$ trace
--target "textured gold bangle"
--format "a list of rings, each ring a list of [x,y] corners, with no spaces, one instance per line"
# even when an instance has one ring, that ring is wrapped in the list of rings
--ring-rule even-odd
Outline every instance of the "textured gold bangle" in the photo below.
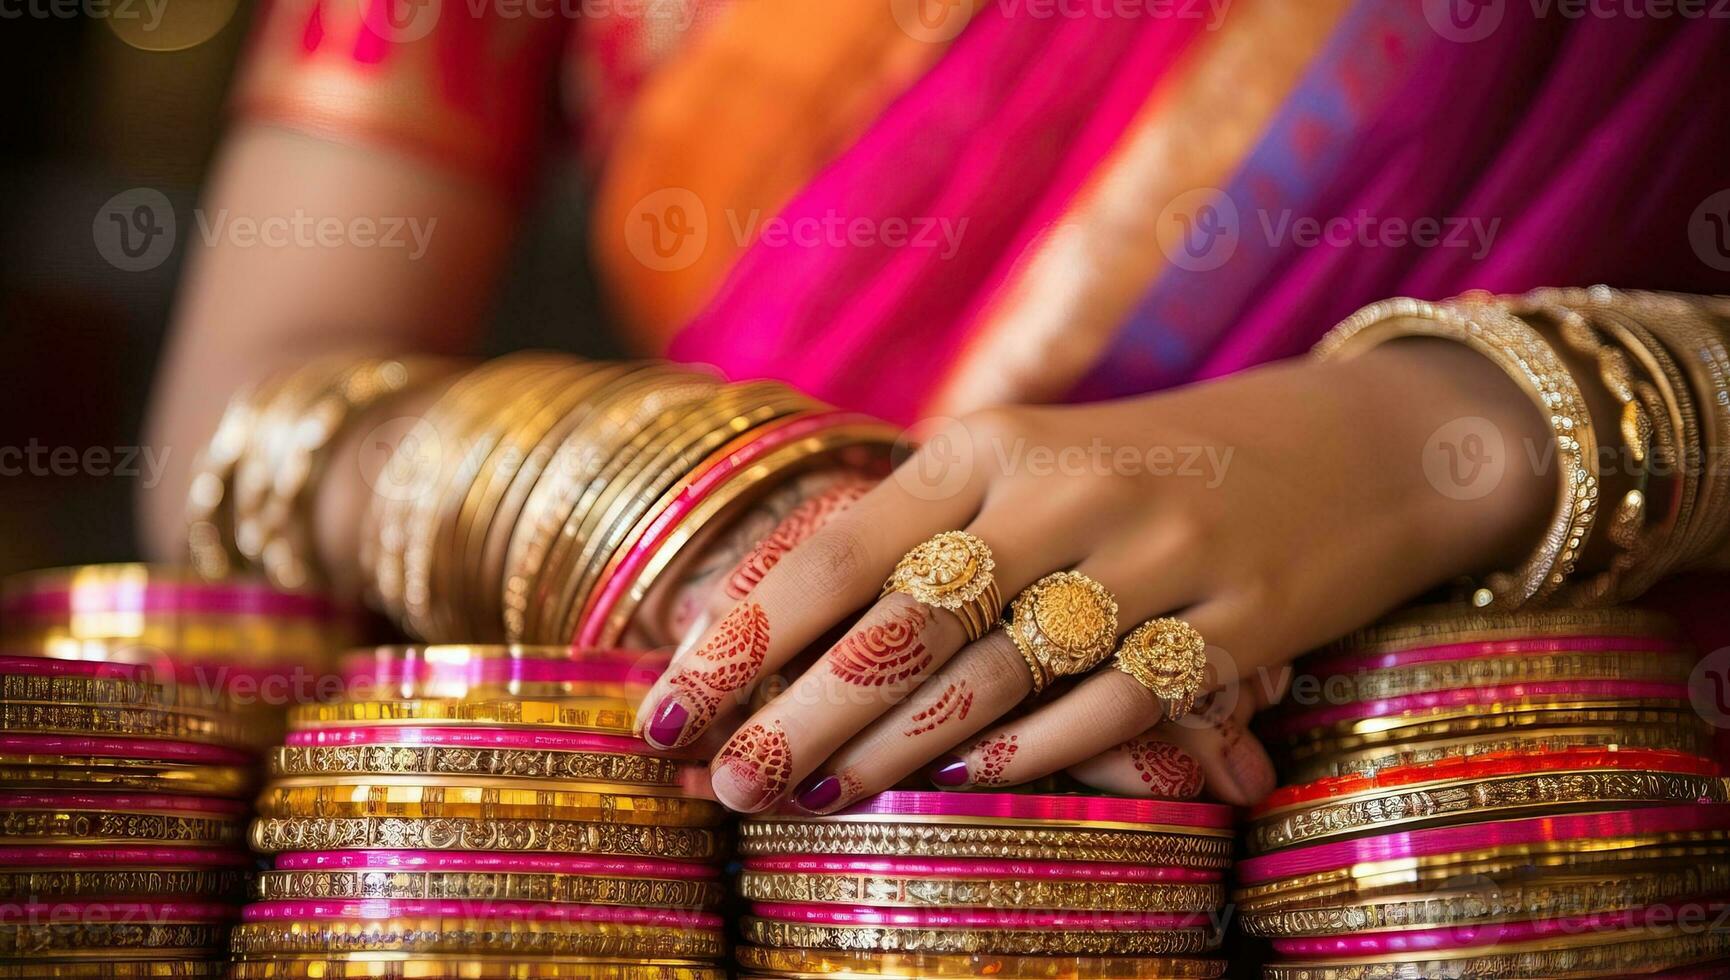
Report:
[[[696,828],[636,826],[587,822],[514,820],[471,820],[444,818],[262,818],[254,822],[249,836],[254,849],[269,853],[315,850],[360,849],[495,850],[517,852],[555,852],[668,858],[678,860],[709,860],[720,856],[721,838],[719,832]]]
[[[118,953],[175,950],[197,950],[202,956],[220,950],[228,935],[228,924],[141,922],[51,922],[30,924],[0,924],[0,956],[23,957],[47,957],[82,954],[95,950],[110,956]]]
[[[238,391],[228,403],[211,438],[194,463],[184,515],[189,563],[200,576],[213,580],[224,578],[245,565],[245,558],[235,547],[233,517],[233,480],[263,410],[285,379],[273,378]]]
[[[449,954],[389,953],[331,954],[324,956],[269,956],[258,959],[236,958],[229,976],[234,980],[433,980],[459,977],[468,980],[725,980],[728,971],[718,966],[682,960],[636,958],[621,960],[537,956],[533,959],[499,956]]]
[[[1146,930],[1104,929],[1095,931],[1038,929],[935,929],[912,927],[840,926],[790,922],[747,916],[740,920],[741,933],[747,941],[761,946],[806,948],[828,950],[860,950],[953,953],[987,952],[999,954],[1177,956],[1206,952],[1218,946],[1218,934],[1210,928]]]
[[[73,702],[95,704],[116,704],[163,709],[175,706],[181,692],[169,679],[142,679],[115,675],[109,676],[92,676],[0,673],[0,701],[15,702]]]
[[[963,826],[943,824],[893,824],[798,822],[748,820],[739,826],[739,852],[746,856],[806,855],[919,856],[1122,862],[1220,870],[1229,865],[1235,843],[1231,838],[1105,830]]]
[[[454,722],[570,729],[610,734],[632,735],[635,707],[627,700],[614,697],[577,697],[543,698],[510,697],[485,700],[443,699],[409,699],[358,701],[296,706],[289,711],[290,728],[305,728],[350,725],[379,725]]]
[[[263,901],[298,899],[438,899],[549,902],[686,909],[711,909],[719,905],[724,893],[719,880],[633,877],[555,873],[408,870],[390,869],[264,871],[256,877],[256,896]]]
[[[11,843],[30,841],[60,844],[142,842],[230,845],[242,842],[245,837],[245,821],[239,818],[192,817],[178,815],[95,810],[65,811],[11,809],[0,812],[0,841]]]
[[[1590,977],[1623,977],[1692,964],[1730,954],[1730,934],[1709,931],[1665,934],[1656,929],[1639,929],[1613,933],[1600,932],[1542,944],[1503,944],[1489,951],[1413,954],[1407,959],[1354,959],[1324,963],[1287,962],[1263,967],[1264,980],[1424,980],[1431,977],[1532,977],[1555,978]],[[1631,933],[1639,939],[1615,941]]]
[[[0,702],[0,730],[15,733],[55,733],[81,735],[125,735],[236,746],[256,746],[266,734],[231,713],[187,708],[168,709],[112,704],[17,702]]]
[[[1443,305],[1403,298],[1373,304],[1348,317],[1314,347],[1319,357],[1354,356],[1390,340],[1425,335],[1464,344],[1490,359],[1531,396],[1550,427],[1560,468],[1555,517],[1532,555],[1513,572],[1491,574],[1473,596],[1474,605],[1513,608],[1555,592],[1572,573],[1590,534],[1596,514],[1598,490],[1596,438],[1583,392],[1549,343],[1531,327],[1486,296],[1474,296]]]
[[[1587,727],[1538,728],[1533,730],[1421,741],[1349,751],[1330,751],[1328,746],[1283,769],[1289,782],[1299,783],[1337,776],[1370,775],[1390,767],[1426,764],[1492,753],[1527,753],[1609,746],[1670,749],[1703,756],[1711,755],[1713,739],[1708,725],[1691,713],[1670,724],[1622,724]]]
[[[1723,778],[1672,773],[1613,769],[1560,772],[1485,779],[1464,779],[1433,786],[1388,791],[1375,789],[1356,798],[1320,804],[1306,803],[1268,817],[1258,818],[1246,834],[1246,843],[1255,854],[1368,829],[1408,829],[1444,822],[1498,819],[1534,808],[1550,813],[1564,812],[1578,805],[1600,806],[1665,802],[1727,801]]]
[[[1243,910],[1242,923],[1248,934],[1266,938],[1344,935],[1357,932],[1388,932],[1597,914],[1719,893],[1730,887],[1730,863],[1709,862],[1702,865],[1657,872],[1616,875],[1552,875],[1504,881],[1483,880],[1430,892],[1396,895],[1356,903],[1262,911]]]
[[[56,900],[87,897],[106,898],[142,896],[208,899],[218,897],[237,897],[244,893],[248,873],[240,868],[109,868],[98,869],[68,869],[14,870],[0,873],[0,898],[34,900],[49,896]]]
[[[148,959],[64,959],[22,960],[0,963],[0,980],[219,980],[226,975],[226,960],[222,958],[152,958]],[[194,950],[185,952],[195,956],[211,957],[214,951]],[[152,950],[148,955],[155,957],[171,951]]]
[[[1583,679],[1687,682],[1693,666],[1693,657],[1655,655],[1649,652],[1593,652],[1540,653],[1480,657],[1356,671],[1330,676],[1324,681],[1329,702],[1374,700],[1465,688],[1548,680],[1553,681]]]
[[[655,959],[716,958],[725,953],[725,942],[720,929],[589,922],[564,923],[495,919],[419,918],[407,917],[364,921],[322,920],[315,922],[243,922],[235,927],[230,941],[233,954],[243,957],[276,954],[300,955],[357,952],[451,953],[470,955],[638,957]]]
[[[504,788],[475,785],[360,785],[278,786],[267,788],[257,802],[260,816],[353,818],[376,817],[576,821],[645,826],[710,827],[724,823],[729,811],[715,801],[677,796],[651,796],[566,789],[534,788]]]
[[[1578,609],[1537,607],[1490,613],[1461,602],[1412,607],[1361,628],[1324,648],[1324,653],[1385,653],[1429,645],[1518,639],[1616,635],[1620,636],[1675,637],[1679,631],[1673,618],[1655,611],[1629,606]]]
[[[1674,701],[1653,706],[1646,703],[1561,702],[1502,705],[1499,713],[1478,712],[1423,716],[1411,719],[1385,719],[1383,723],[1403,721],[1380,729],[1357,723],[1330,726],[1322,732],[1291,736],[1287,750],[1291,760],[1299,762],[1333,754],[1391,748],[1419,741],[1543,731],[1547,729],[1612,725],[1654,725],[1673,726],[1706,724],[1692,709]]]
[[[1225,902],[1225,887],[1217,883],[1120,882],[1085,880],[936,878],[854,873],[772,873],[746,869],[739,874],[736,887],[743,898],[767,902],[843,904],[882,907],[923,907],[1178,912],[1203,912],[1219,908]]]
[[[844,979],[871,977],[964,978],[999,977],[1020,980],[1210,980],[1224,976],[1227,966],[1224,960],[1165,957],[1100,956],[1083,958],[992,954],[983,952],[948,954],[918,952],[842,951],[745,946],[735,949],[735,959],[742,967],[781,977]]]
[[[350,746],[287,746],[275,748],[269,756],[270,773],[279,777],[353,774],[467,776],[481,776],[609,782],[673,787],[680,784],[683,765],[673,760],[657,756],[581,751],[480,748],[422,745],[358,745]]]
[[[210,766],[136,762],[128,759],[125,764],[81,764],[73,759],[62,765],[19,762],[10,757],[0,756],[0,784],[10,788],[28,788],[127,790],[230,797],[244,796],[257,780],[251,768],[233,766]]]

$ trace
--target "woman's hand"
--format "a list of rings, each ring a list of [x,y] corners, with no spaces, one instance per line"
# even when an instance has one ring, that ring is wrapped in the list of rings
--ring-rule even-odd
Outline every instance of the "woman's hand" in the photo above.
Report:
[[[776,535],[715,590],[708,616],[643,702],[639,724],[644,737],[666,749],[730,735],[710,766],[715,795],[736,811],[757,812],[787,797],[819,813],[836,810],[936,762],[931,779],[945,787],[1010,786],[1065,769],[1102,789],[1147,795],[1176,794],[1198,764],[1213,795],[1232,803],[1252,803],[1275,785],[1269,757],[1243,728],[1250,714],[1282,694],[1289,659],[1452,577],[1518,561],[1544,522],[1555,479],[1537,472],[1546,433],[1535,411],[1494,366],[1461,347],[1413,340],[1343,363],[1290,362],[1161,395],[1087,406],[998,409],[937,425],[892,477],[866,492],[855,486],[814,502],[789,534]],[[1176,615],[1208,639],[1211,679],[1193,715],[1165,726],[1154,695],[1119,670],[1100,669],[1022,709],[1033,688],[1028,667],[1001,628],[970,644],[956,615],[879,588],[903,554],[938,532],[965,528],[992,547],[997,582],[1007,600],[1051,572],[1074,568],[1106,586],[1119,604],[1119,636],[1151,618]],[[1437,484],[1424,456],[1464,418],[1494,427],[1508,450],[1502,477],[1490,492],[1463,494]],[[746,718],[747,698],[810,650],[822,655]]]

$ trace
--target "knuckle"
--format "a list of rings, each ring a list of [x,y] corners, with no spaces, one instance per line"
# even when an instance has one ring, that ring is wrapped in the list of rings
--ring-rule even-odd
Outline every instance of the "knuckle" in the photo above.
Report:
[[[860,591],[860,583],[870,570],[872,551],[864,529],[843,516],[837,518],[796,548],[793,554],[798,556],[802,577],[814,594],[853,593]]]

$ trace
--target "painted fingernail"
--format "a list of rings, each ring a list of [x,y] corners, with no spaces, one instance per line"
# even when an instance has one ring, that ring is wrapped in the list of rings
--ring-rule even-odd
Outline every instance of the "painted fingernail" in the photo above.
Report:
[[[787,736],[777,722],[767,725],[752,723],[742,728],[724,745],[711,763],[711,785],[718,800],[736,812],[751,813],[764,809],[776,801],[785,790],[792,759]]]
[[[840,797],[842,788],[840,778],[835,775],[820,775],[814,774],[801,784],[795,794],[795,802],[802,808],[815,813],[821,813],[834,804]]]
[[[948,756],[939,760],[937,766],[931,770],[929,777],[934,784],[943,787],[957,787],[966,784],[969,775],[966,760],[957,756]]]
[[[645,740],[655,747],[662,749],[670,749],[677,746],[689,721],[689,712],[674,696],[665,697],[653,714],[644,734]]]

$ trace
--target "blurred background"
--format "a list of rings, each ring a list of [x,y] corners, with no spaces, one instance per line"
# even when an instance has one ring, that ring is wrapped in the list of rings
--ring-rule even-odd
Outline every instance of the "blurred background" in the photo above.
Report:
[[[138,445],[152,376],[171,312],[185,246],[197,232],[191,213],[225,125],[224,98],[256,10],[254,0],[206,0],[156,7],[163,18],[148,32],[137,26],[151,15],[143,0],[0,0],[0,79],[10,93],[0,131],[0,180],[8,193],[0,218],[0,510],[10,518],[0,538],[0,576],[32,567],[134,559],[133,493],[161,464],[161,450]],[[495,307],[488,347],[499,351],[530,346],[613,353],[584,256],[583,183],[574,163],[548,168]],[[143,188],[161,192],[180,219],[173,246],[158,265],[125,269],[105,257],[96,220],[110,198]]]

